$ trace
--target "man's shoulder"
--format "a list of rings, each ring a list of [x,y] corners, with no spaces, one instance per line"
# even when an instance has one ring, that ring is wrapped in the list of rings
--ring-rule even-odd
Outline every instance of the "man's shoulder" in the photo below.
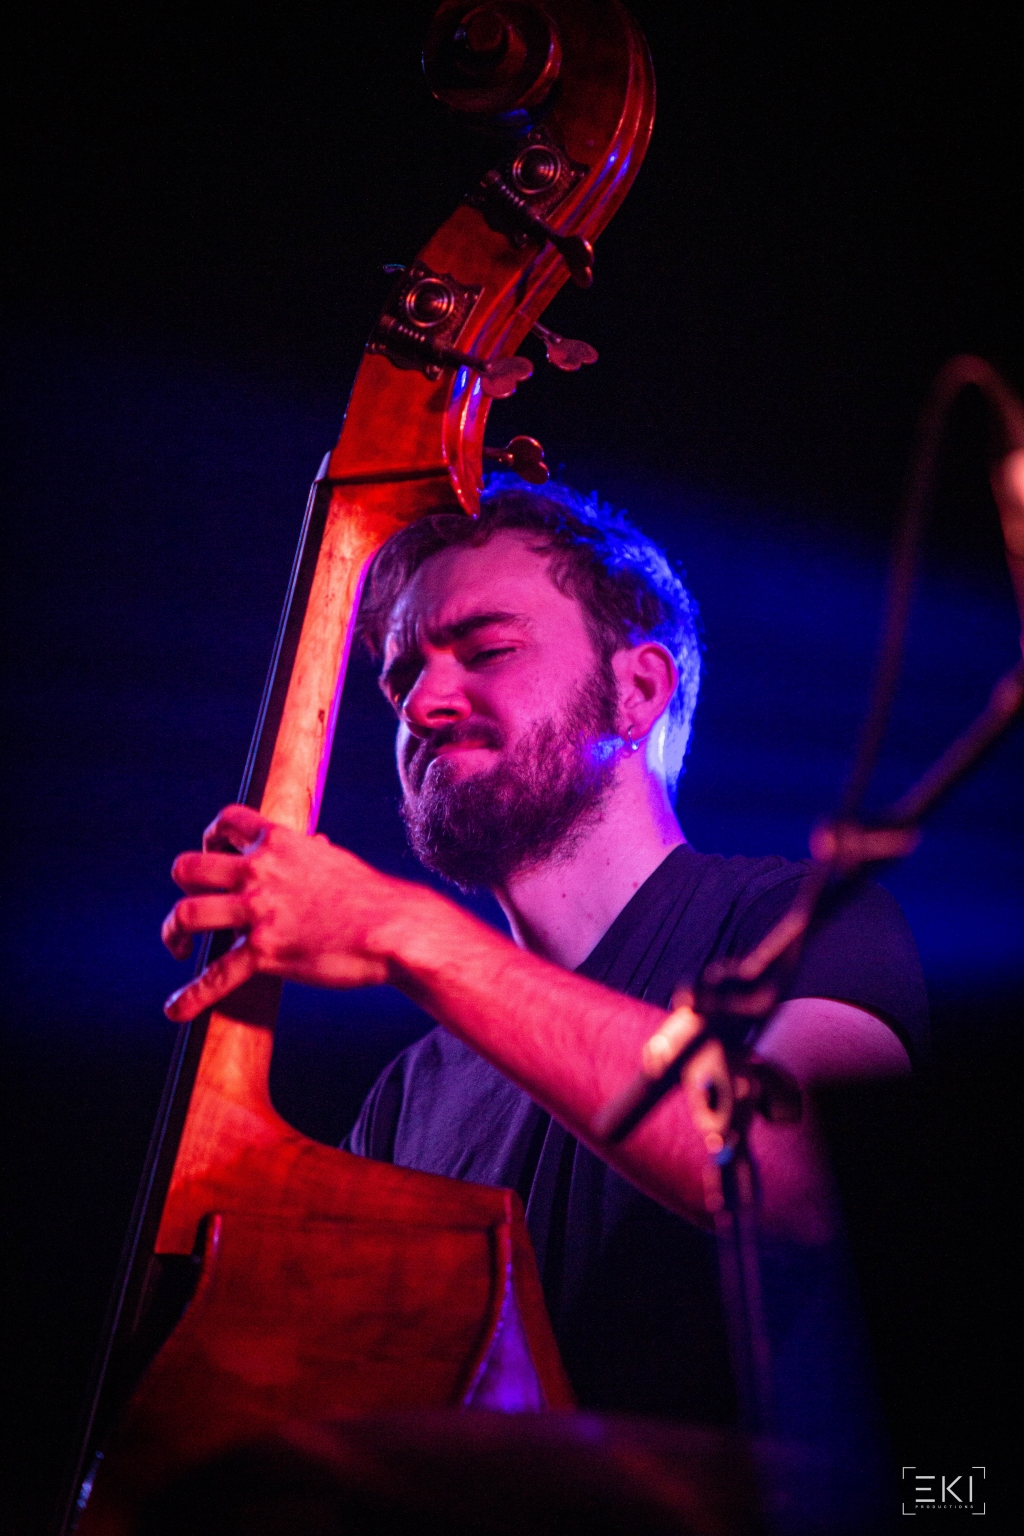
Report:
[[[791,860],[778,855],[749,856],[745,855],[726,855],[698,852],[688,844],[678,851],[681,857],[674,875],[677,881],[694,878],[688,873],[691,868],[698,877],[697,897],[707,903],[719,903],[728,906],[747,905],[769,892],[790,889],[794,893],[798,884],[808,876],[812,867],[810,860]]]
[[[681,895],[690,911],[705,909],[724,912],[745,908],[771,892],[777,892],[780,899],[794,895],[798,886],[810,873],[812,866],[810,859],[792,860],[779,855],[728,855],[700,852],[687,843],[675,848],[648,882],[657,898],[677,901]]]
[[[731,953],[744,944],[754,945],[785,913],[814,868],[811,859],[792,860],[778,855],[758,856],[703,854],[687,845],[675,851],[681,858],[666,861],[665,871],[675,889],[688,889],[687,912],[691,922],[699,911],[723,920],[725,927],[719,929],[717,947]],[[862,877],[842,886],[834,896],[820,905],[818,926],[826,926],[838,916],[853,917],[866,935],[877,929],[898,928],[901,934],[909,932],[900,906],[892,894],[872,878]]]
[[[739,956],[754,948],[786,913],[812,870],[811,860],[791,860],[778,855],[747,856],[700,853],[687,845],[675,876],[678,886],[685,893],[683,901],[676,903],[675,943],[700,956],[701,962]]]
[[[580,969],[582,975],[664,1006],[680,979],[692,980],[707,961],[728,951],[729,941],[747,912],[771,893],[778,893],[776,904],[783,908],[810,867],[775,856],[751,857],[699,853],[688,844],[681,844],[666,857],[620,913]]]
[[[820,903],[795,968],[786,985],[783,997],[824,997],[844,1001],[877,1015],[891,1026],[916,1060],[921,1060],[928,1050],[928,1011],[926,990],[916,943],[896,897],[876,881],[863,876],[839,887]],[[740,958],[751,951],[785,915],[812,867],[810,861],[791,861],[780,857],[715,859],[714,855],[709,858],[708,893],[718,892],[723,921],[715,947],[715,958]]]
[[[685,844],[672,851],[619,916],[581,970],[591,978],[664,1007],[680,984],[694,984],[709,961],[739,958],[750,952],[785,914],[813,867],[809,860],[790,860],[780,856],[728,856],[702,853]],[[919,1047],[927,1028],[927,1010],[920,964],[909,928],[896,900],[879,884],[862,878],[849,887],[819,915],[786,993],[790,996],[823,996],[850,1002],[888,1020],[904,1040]]]

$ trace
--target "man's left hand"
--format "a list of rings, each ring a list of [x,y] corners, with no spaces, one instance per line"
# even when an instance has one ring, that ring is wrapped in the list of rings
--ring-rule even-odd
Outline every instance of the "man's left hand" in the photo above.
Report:
[[[164,1011],[175,1023],[190,1020],[259,972],[320,986],[347,988],[386,983],[390,967],[380,941],[381,924],[421,888],[385,876],[320,835],[311,838],[274,824],[251,808],[235,805],[221,812],[204,834],[203,851],[180,854],[172,868],[172,878],[187,894],[170,912],[162,927],[163,942],[177,959],[188,958],[195,934],[232,928],[238,936],[233,947],[167,1000]]]

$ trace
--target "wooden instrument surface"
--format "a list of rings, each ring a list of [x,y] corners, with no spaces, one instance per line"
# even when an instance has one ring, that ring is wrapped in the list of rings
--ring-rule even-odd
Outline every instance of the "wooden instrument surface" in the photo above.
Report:
[[[433,382],[417,371],[396,368],[385,356],[368,354],[359,369],[342,430],[318,494],[329,497],[322,539],[259,808],[272,821],[311,834],[316,828],[356,612],[368,564],[389,536],[416,518],[445,507],[477,511],[482,475],[483,436],[490,400],[467,368]],[[275,1148],[293,1135],[271,1108],[267,1084],[280,985],[259,978],[212,1015],[156,1245],[157,1252],[188,1253],[203,1214],[222,1205],[224,1182],[234,1188],[236,1159],[261,1144],[271,1164],[266,1177],[278,1182]],[[557,18],[565,53],[559,102],[545,125],[572,158],[593,166],[557,213],[558,222],[587,238],[596,237],[624,197],[646,148],[653,116],[653,81],[645,44],[618,4],[569,4],[550,9]],[[505,235],[489,228],[478,209],[463,205],[450,217],[418,256],[418,262],[482,292],[459,338],[460,350],[485,357],[509,357],[569,275],[564,260],[553,248],[517,250]]]
[[[140,1502],[180,1469],[286,1421],[472,1402],[502,1329],[524,1336],[541,1407],[570,1407],[573,1399],[550,1328],[519,1201],[512,1194],[372,1162],[313,1142],[290,1127],[271,1104],[268,1082],[281,983],[259,975],[182,1033],[137,1211],[111,1333],[110,1358],[130,1353],[165,1268],[192,1262],[200,1279],[182,1318],[145,1371],[112,1437],[104,1424],[115,1388],[101,1389],[86,1452],[106,1446],[78,1525],[81,1532],[129,1532]],[[393,532],[433,510],[478,511],[489,398],[473,366],[424,369],[369,350],[360,366],[338,442],[314,485],[244,787],[245,798],[273,821],[312,835],[316,827],[360,594],[371,559]],[[542,128],[583,173],[546,217],[555,231],[593,242],[622,201],[645,152],[653,117],[653,79],[644,39],[617,0],[532,0],[506,10],[537,12],[560,46],[559,83]],[[484,365],[510,357],[570,274],[565,258],[549,239],[515,240],[467,202],[457,209],[418,255],[419,264],[478,294],[455,339],[457,350]],[[447,3],[434,23],[452,28],[471,7]]]

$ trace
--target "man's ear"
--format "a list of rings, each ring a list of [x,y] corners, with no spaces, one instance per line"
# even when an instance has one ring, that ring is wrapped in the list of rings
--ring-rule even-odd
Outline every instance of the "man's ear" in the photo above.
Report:
[[[674,660],[665,646],[649,639],[636,646],[623,649],[613,654],[611,662],[618,686],[620,721],[623,732],[629,727],[636,740],[647,734],[667,708],[678,684],[678,671]]]

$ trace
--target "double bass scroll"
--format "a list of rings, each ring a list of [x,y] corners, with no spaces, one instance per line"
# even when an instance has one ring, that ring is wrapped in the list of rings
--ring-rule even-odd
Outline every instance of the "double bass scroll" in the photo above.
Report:
[[[146,1498],[185,1469],[292,1420],[314,1420],[384,1409],[490,1403],[522,1408],[570,1407],[572,1398],[548,1320],[519,1202],[515,1195],[360,1159],[302,1137],[275,1112],[267,1087],[281,984],[258,975],[179,1035],[125,1250],[61,1531],[130,1536]],[[594,273],[593,243],[621,203],[643,158],[653,121],[653,77],[644,39],[618,0],[445,0],[430,26],[425,61],[429,85],[445,107],[489,128],[496,149],[493,173],[450,215],[397,281],[358,370],[340,436],[313,485],[240,796],[274,822],[311,835],[316,827],[361,590],[372,557],[395,531],[432,511],[478,509],[489,406],[532,372],[516,350],[564,283]]]

